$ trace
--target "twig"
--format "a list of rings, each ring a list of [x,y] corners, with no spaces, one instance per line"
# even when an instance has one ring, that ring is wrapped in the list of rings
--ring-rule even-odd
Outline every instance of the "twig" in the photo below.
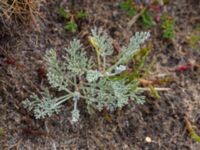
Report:
[[[130,30],[132,26],[141,16],[147,8],[148,7],[144,7],[141,11],[130,20],[127,24],[127,26],[123,33],[124,37],[126,37],[126,41],[131,37]]]
[[[12,148],[16,147],[16,150],[19,150],[19,146],[22,140],[19,140],[18,142],[13,145],[12,144],[9,148],[8,146],[8,150],[12,149]]]
[[[158,88],[160,87],[156,88],[157,87],[153,88],[157,91],[159,91],[163,92],[171,90],[170,88]],[[151,91],[151,89],[149,88],[137,88],[145,91]]]
[[[126,31],[129,31],[133,24],[137,21],[147,8],[148,7],[144,7],[141,11],[130,20],[127,25]]]

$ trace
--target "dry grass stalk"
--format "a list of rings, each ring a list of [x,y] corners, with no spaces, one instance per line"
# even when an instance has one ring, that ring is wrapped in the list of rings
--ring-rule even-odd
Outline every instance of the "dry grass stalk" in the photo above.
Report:
[[[38,28],[37,21],[36,23],[37,17],[41,17],[41,13],[39,12],[39,8],[41,1],[37,0],[0,0],[0,22],[7,26],[13,24],[13,23],[17,23],[27,25],[35,24],[33,25]]]

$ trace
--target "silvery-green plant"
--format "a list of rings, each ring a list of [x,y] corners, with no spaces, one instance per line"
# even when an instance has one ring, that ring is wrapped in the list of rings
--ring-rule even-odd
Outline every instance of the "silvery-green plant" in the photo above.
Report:
[[[121,78],[115,78],[127,70],[127,64],[140,49],[140,45],[144,43],[150,36],[149,32],[139,32],[134,35],[130,40],[129,44],[123,47],[121,53],[117,57],[117,61],[111,65],[107,58],[113,54],[112,39],[100,29],[101,30],[97,30],[96,28],[91,30],[92,34],[89,38],[89,40],[96,52],[97,58],[97,65],[94,65],[95,61],[87,57],[86,52],[79,40],[75,39],[71,41],[69,47],[64,50],[65,54],[63,57],[63,63],[57,59],[56,51],[52,49],[46,52],[45,59],[48,65],[47,72],[47,77],[50,84],[52,88],[55,88],[65,94],[63,96],[55,98],[50,94],[48,90],[43,91],[39,97],[34,93],[27,99],[23,102],[23,106],[29,110],[33,112],[36,119],[44,118],[50,116],[54,113],[58,113],[60,111],[62,104],[68,100],[72,100],[74,103],[74,107],[72,111],[72,121],[74,122],[78,121],[80,114],[78,107],[78,103],[81,99],[85,101],[86,107],[90,113],[96,110],[100,111],[105,108],[111,112],[117,108],[122,108],[123,106],[128,104],[129,100],[134,100],[138,103],[142,104],[144,101],[144,96],[140,95],[142,91],[138,89],[138,83],[137,79],[130,81],[127,77]]]

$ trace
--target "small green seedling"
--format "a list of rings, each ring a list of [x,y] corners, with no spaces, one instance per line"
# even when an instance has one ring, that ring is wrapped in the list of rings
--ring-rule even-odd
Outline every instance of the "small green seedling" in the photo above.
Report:
[[[146,10],[145,10],[141,16],[142,22],[144,28],[149,28],[153,26],[154,24],[155,26],[155,22],[150,11]]]
[[[83,19],[87,18],[88,14],[86,11],[82,10],[80,12],[79,10],[76,14],[76,17],[79,19]]]
[[[58,11],[59,16],[64,18],[67,19],[71,16],[70,15],[63,7],[60,7]]]
[[[197,35],[192,35],[189,40],[189,44],[191,48],[196,50],[200,51],[200,45],[199,47],[200,43],[200,34],[199,36]]]
[[[67,22],[64,28],[68,31],[73,32],[73,33],[77,31],[78,27],[77,22],[78,19],[85,19],[88,15],[86,11],[82,10],[77,12],[75,15],[68,12],[62,7],[60,7],[58,11],[59,16],[65,19]]]
[[[65,29],[73,33],[76,32],[78,27],[76,23],[74,22],[76,21],[70,21],[66,24]]]
[[[69,43],[69,47],[64,50],[65,54],[63,56],[63,62],[57,59],[57,55],[55,50],[50,50],[46,52],[45,59],[48,65],[47,72],[47,77],[51,87],[56,89],[64,95],[56,98],[47,90],[42,91],[39,96],[34,93],[26,100],[22,103],[24,107],[33,112],[36,119],[44,118],[52,115],[60,111],[63,103],[71,99],[74,104],[73,109],[71,113],[73,122],[79,121],[80,111],[78,108],[78,104],[80,100],[84,100],[85,108],[90,113],[95,112],[95,110],[101,111],[104,109],[112,111],[119,109],[128,104],[130,100],[135,101],[140,104],[144,103],[144,97],[140,88],[139,90],[139,83],[137,79],[130,80],[128,75],[121,78],[114,78],[129,70],[128,69],[128,63],[139,51],[140,47],[150,36],[150,32],[137,32],[130,40],[129,44],[123,47],[121,53],[116,57],[116,61],[113,65],[108,58],[114,58],[112,40],[108,35],[101,30],[92,29],[89,41],[93,47],[97,58],[93,59],[92,57],[88,58],[86,54],[87,50],[85,50],[79,40],[75,39]],[[88,50],[91,54],[91,49]]]
[[[165,15],[161,17],[161,20],[163,32],[163,38],[170,39],[174,38],[175,36],[175,30],[174,32],[175,24],[175,19],[166,15]]]
[[[131,0],[127,0],[121,3],[119,4],[121,5],[119,5],[122,10],[126,11],[129,16],[131,16],[131,17],[136,15],[137,11],[133,4],[133,1]]]
[[[190,46],[192,49],[200,51],[200,24],[197,24],[196,28],[194,32],[189,38],[188,42]]]

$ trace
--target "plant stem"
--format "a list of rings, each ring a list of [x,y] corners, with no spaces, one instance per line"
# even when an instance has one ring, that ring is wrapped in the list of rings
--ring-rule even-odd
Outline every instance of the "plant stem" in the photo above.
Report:
[[[172,89],[169,88],[160,88],[158,87],[156,88],[157,87],[153,88],[157,91],[168,91]],[[140,90],[147,91],[151,91],[151,89],[149,88],[137,88]]]
[[[74,93],[72,92],[66,88],[64,90],[70,94]]]
[[[77,110],[77,101],[79,100],[75,100],[74,103],[74,110]]]
[[[76,76],[73,77],[74,81],[75,90],[78,90],[77,81]]]
[[[106,64],[106,56],[104,56],[103,59],[103,71],[105,74]]]
[[[58,101],[60,101],[56,103],[56,107],[57,106],[61,104],[72,97],[74,95],[70,94],[68,95],[67,95],[60,97],[54,100]]]
[[[115,68],[122,62],[120,61],[117,62],[105,71],[109,73],[110,72]]]
[[[99,53],[97,51],[97,57],[98,69],[101,70],[101,61]]]

